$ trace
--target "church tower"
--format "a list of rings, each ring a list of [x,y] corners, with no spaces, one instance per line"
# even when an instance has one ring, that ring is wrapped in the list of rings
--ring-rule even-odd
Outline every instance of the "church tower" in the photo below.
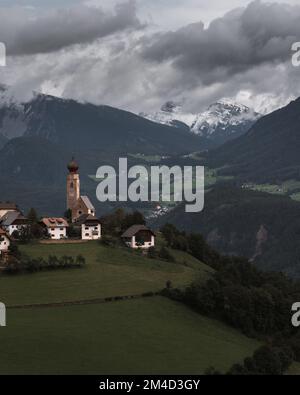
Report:
[[[74,157],[70,163],[69,163],[67,167],[69,171],[69,173],[67,177],[67,209],[74,210],[75,210],[78,204],[78,202],[80,198],[80,181],[78,172],[79,168],[78,164],[75,162]]]

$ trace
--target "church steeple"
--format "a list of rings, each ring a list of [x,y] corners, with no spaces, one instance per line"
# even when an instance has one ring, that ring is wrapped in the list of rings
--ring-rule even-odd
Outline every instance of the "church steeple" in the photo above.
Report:
[[[70,173],[77,173],[79,169],[79,167],[73,156],[71,162],[70,161],[67,167]]]
[[[76,208],[77,207],[80,196],[80,180],[78,172],[79,168],[78,164],[77,163],[73,157],[71,161],[68,165],[67,167],[69,171],[69,173],[67,177],[67,209],[69,209],[73,212]]]

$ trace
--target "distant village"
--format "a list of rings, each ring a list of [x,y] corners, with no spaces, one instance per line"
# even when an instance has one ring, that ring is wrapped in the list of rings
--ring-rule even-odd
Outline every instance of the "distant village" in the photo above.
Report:
[[[102,237],[103,226],[100,220],[96,215],[96,211],[88,196],[82,196],[80,193],[80,185],[79,166],[73,158],[68,165],[67,186],[67,200],[66,209],[67,217],[44,217],[38,220],[38,224],[41,231],[39,238],[41,242],[58,243],[69,243],[76,239],[82,242],[93,240],[100,240]],[[12,243],[17,243],[22,240],[22,236],[27,234],[32,224],[29,217],[24,216],[16,203],[8,202],[0,202],[0,257],[3,258],[9,254]],[[148,228],[144,225],[136,224],[129,227],[121,236],[125,245],[133,249],[148,249],[155,246],[155,234]],[[69,228],[73,229],[73,235],[70,235]]]

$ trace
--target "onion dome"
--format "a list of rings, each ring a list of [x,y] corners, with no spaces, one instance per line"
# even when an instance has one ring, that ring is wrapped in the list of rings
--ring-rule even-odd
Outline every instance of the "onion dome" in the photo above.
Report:
[[[78,171],[79,167],[77,163],[74,159],[73,157],[70,163],[69,161],[68,167],[67,165],[68,170],[72,173],[76,173]]]

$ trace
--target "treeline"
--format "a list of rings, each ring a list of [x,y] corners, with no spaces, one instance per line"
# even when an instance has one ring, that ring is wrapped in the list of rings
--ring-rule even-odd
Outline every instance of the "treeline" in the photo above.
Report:
[[[174,225],[170,224],[165,224],[160,230],[164,238],[167,243],[168,247],[179,250],[187,252],[199,260],[205,263],[215,269],[217,269],[222,266],[222,262],[225,257],[220,254],[208,245],[202,235],[197,233],[192,233],[188,234],[183,231],[179,231]]]
[[[186,251],[216,270],[211,279],[204,284],[197,281],[183,290],[170,288],[163,291],[163,295],[187,305],[194,310],[200,313],[220,320],[232,326],[248,336],[262,340],[268,340],[268,347],[253,356],[253,360],[247,359],[243,365],[235,365],[230,373],[264,373],[261,367],[254,368],[257,364],[257,359],[264,355],[265,368],[271,375],[276,369],[276,373],[285,371],[293,359],[300,361],[300,337],[291,323],[291,307],[295,302],[300,300],[300,283],[287,278],[283,273],[262,272],[245,258],[222,256],[209,247],[201,235],[195,234],[187,235],[183,232],[178,231],[173,225],[166,225],[161,230],[163,235],[169,246]],[[278,369],[273,368],[270,361],[275,361]]]
[[[261,347],[255,351],[252,357],[246,357],[242,363],[237,363],[232,366],[226,374],[229,375],[283,375],[287,370],[290,366],[293,361],[294,355],[290,347],[284,345],[278,346],[265,345]],[[206,375],[221,375],[222,373],[214,368],[210,366],[205,372]]]
[[[104,216],[100,218],[103,228],[103,232],[104,236],[119,236],[130,227],[133,225],[146,225],[146,221],[142,213],[136,211],[132,213],[126,213],[126,211],[121,208],[119,208],[111,214]]]
[[[75,258],[68,256],[64,256],[60,257],[54,256],[49,256],[48,259],[38,258],[30,258],[26,256],[16,257],[11,257],[9,264],[6,265],[3,270],[4,273],[9,274],[31,273],[43,271],[57,270],[77,268],[81,268],[85,266],[85,258],[81,255],[79,255]]]

